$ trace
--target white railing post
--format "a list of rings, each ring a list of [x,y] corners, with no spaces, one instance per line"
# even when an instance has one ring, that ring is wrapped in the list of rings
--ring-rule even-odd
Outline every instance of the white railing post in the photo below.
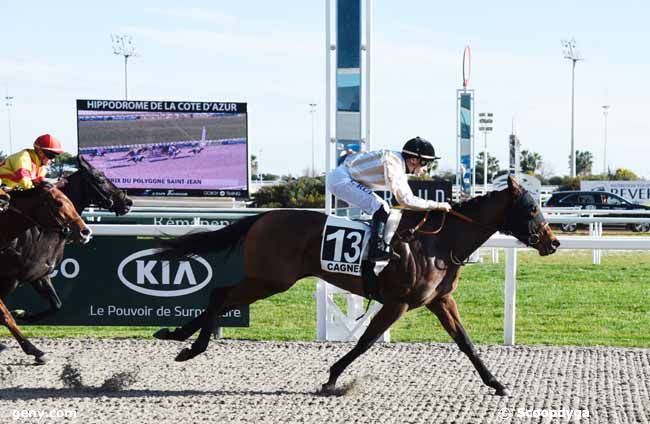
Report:
[[[492,263],[499,263],[499,249],[497,248],[493,248],[491,249],[492,255]]]
[[[506,248],[506,260],[505,258],[506,275],[504,291],[504,345],[515,345],[515,329],[516,307],[516,280],[517,258],[517,248]]]

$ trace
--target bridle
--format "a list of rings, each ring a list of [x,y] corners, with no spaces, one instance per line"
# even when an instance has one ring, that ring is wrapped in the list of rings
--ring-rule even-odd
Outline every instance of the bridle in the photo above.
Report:
[[[423,229],[430,215],[431,211],[427,211],[421,220],[412,228],[407,231],[412,235],[416,233],[424,235],[437,235],[443,230],[447,220],[447,214],[451,215],[465,222],[482,228],[491,233],[498,232],[515,237],[529,247],[534,247],[540,243],[543,232],[549,230],[549,225],[544,219],[539,209],[530,195],[524,190],[512,204],[505,215],[503,220],[498,226],[494,226],[482,223],[456,210],[452,209],[448,212],[443,211],[440,226],[436,229],[429,231]],[[531,214],[531,219],[527,221],[527,231],[521,231],[512,227],[508,218],[513,212],[526,208],[526,212]],[[451,262],[457,265],[463,265],[466,261],[455,256],[451,250],[450,255]]]
[[[122,203],[126,203],[126,191],[115,188],[115,190],[111,193],[107,193],[103,186],[105,179],[95,175],[90,171],[81,166],[80,168],[88,177],[88,183],[98,198],[97,205],[105,209],[118,213],[118,211],[112,211],[115,204],[114,197],[117,197]]]

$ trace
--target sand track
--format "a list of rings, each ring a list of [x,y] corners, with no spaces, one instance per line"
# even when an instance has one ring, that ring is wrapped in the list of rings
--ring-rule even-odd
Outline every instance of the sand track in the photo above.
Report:
[[[648,423],[650,419],[650,349],[525,347],[480,346],[478,350],[492,372],[511,389],[512,395],[506,398],[494,396],[492,390],[483,385],[470,363],[454,344],[402,343],[378,344],[348,368],[339,381],[339,386],[350,386],[344,396],[323,396],[317,393],[321,384],[327,380],[329,366],[353,346],[348,343],[213,341],[206,353],[189,362],[177,363],[172,360],[185,343],[146,340],[34,339],[35,344],[50,354],[50,362],[43,366],[34,366],[30,357],[23,355],[16,343],[5,339],[12,348],[0,354],[0,422],[159,423],[169,422],[334,423],[364,422],[383,423],[421,422],[432,423],[568,422],[562,418],[520,418],[521,411],[539,409],[587,409],[590,417],[579,422],[631,422]],[[76,419],[13,420],[14,411],[69,409],[76,410]],[[62,370],[77,369],[83,386],[73,387],[62,379]],[[105,383],[117,375],[135,379],[125,382],[120,391]]]

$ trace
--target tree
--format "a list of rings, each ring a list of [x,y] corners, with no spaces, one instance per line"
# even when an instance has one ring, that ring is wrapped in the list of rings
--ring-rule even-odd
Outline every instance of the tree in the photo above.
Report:
[[[500,167],[498,159],[488,153],[488,182],[491,182],[496,174],[500,171]],[[484,175],[484,152],[479,152],[477,157],[475,171],[476,169],[476,175],[475,180],[477,184],[483,183]]]
[[[527,150],[522,150],[521,153],[520,162],[521,172],[526,174],[533,175],[541,168],[542,164],[542,158],[540,154],[535,152],[531,152]]]
[[[640,178],[632,171],[628,169],[624,168],[618,168],[612,178],[612,179],[617,180],[639,180]]]
[[[292,179],[283,184],[279,184],[272,186],[262,187],[253,195],[255,207],[263,207],[272,208],[276,207],[301,208],[323,208],[325,203],[325,177],[321,176],[316,178],[304,177],[296,179]]]
[[[48,178],[60,178],[64,176],[66,166],[67,167],[75,167],[76,165],[77,156],[66,152],[64,152],[56,157],[52,162],[49,168],[47,175]]]
[[[591,173],[593,162],[593,156],[591,152],[587,151],[582,151],[576,150],[576,175],[584,176],[591,175]],[[569,157],[569,161],[571,161],[571,157]]]

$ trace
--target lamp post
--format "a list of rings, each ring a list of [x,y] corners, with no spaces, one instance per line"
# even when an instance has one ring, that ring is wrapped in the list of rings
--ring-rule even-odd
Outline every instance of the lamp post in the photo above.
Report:
[[[577,62],[583,59],[578,52],[575,39],[569,40],[562,40],[562,44],[564,52],[564,58],[572,61],[572,72],[571,95],[571,177],[576,177],[576,156],[574,138],[574,99],[575,89],[574,91],[575,83],[575,67]]]
[[[113,53],[116,55],[120,55],[124,57],[124,80],[125,96],[125,100],[128,100],[128,86],[127,82],[128,78],[127,69],[128,58],[130,57],[137,56],[135,50],[135,46],[133,43],[132,37],[129,35],[123,34],[121,35],[111,35],[113,46]]]
[[[492,123],[493,125],[493,113],[479,113],[479,131],[484,132],[484,185],[483,194],[487,194],[488,174],[488,163],[487,134],[493,130]]]
[[[604,143],[604,151],[603,170],[603,174],[607,174],[608,172],[607,161],[607,133],[608,129],[607,124],[608,112],[611,106],[609,105],[603,105],[602,108],[603,109],[604,123],[603,135]]]
[[[314,145],[315,141],[315,115],[317,104],[315,103],[310,103],[311,125],[311,154],[312,158],[311,159],[311,176],[315,178],[315,149]]]

